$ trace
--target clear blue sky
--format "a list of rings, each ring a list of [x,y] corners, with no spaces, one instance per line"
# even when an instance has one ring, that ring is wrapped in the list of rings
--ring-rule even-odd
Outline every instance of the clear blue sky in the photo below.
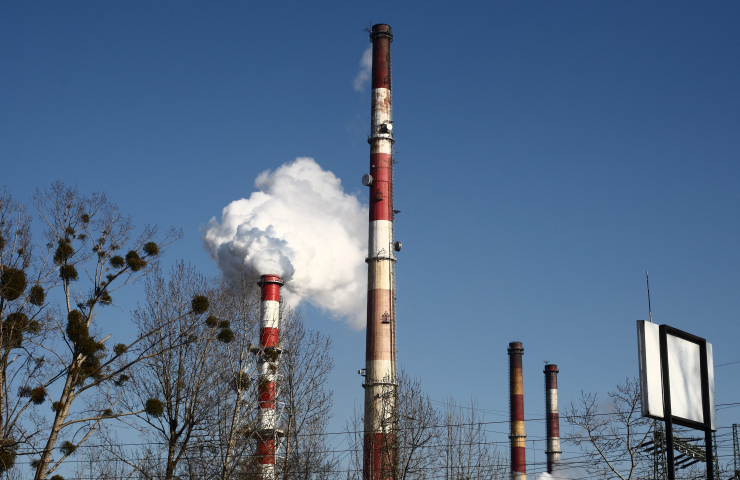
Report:
[[[181,227],[186,234],[168,258],[185,258],[213,276],[219,273],[202,248],[199,228],[231,201],[250,195],[256,175],[300,156],[309,156],[342,179],[345,190],[367,198],[359,180],[368,167],[369,92],[356,93],[352,84],[368,40],[363,28],[382,21],[393,26],[394,105],[397,158],[396,184],[397,236],[405,244],[397,265],[399,360],[438,401],[452,393],[464,401],[474,396],[483,408],[507,412],[507,343],[519,339],[525,346],[525,410],[535,416],[544,411],[542,361],[558,363],[563,407],[583,389],[604,392],[637,371],[635,320],[648,317],[644,272],[650,269],[654,319],[705,337],[714,343],[715,364],[740,360],[740,192],[740,2],[547,2],[511,3],[383,2],[4,2],[0,7],[0,182],[23,198],[57,178],[87,191],[103,190],[138,222]],[[307,307],[308,323],[334,338],[336,416],[331,428],[338,429],[363,393],[356,370],[364,366],[364,335]],[[717,403],[740,402],[740,363],[716,369]],[[720,426],[740,422],[739,408],[720,411]],[[529,435],[544,436],[544,424],[531,423]]]

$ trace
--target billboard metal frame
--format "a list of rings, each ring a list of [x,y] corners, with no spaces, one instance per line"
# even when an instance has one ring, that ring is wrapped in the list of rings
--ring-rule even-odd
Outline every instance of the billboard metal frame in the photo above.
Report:
[[[704,431],[705,435],[707,479],[714,480],[712,442],[712,415],[710,401],[709,375],[707,357],[707,341],[703,338],[688,333],[667,325],[659,325],[659,334],[664,420],[666,427],[666,434],[668,473],[668,480],[675,480],[675,466],[673,446],[673,423],[679,425]],[[696,421],[672,415],[671,404],[670,377],[667,342],[670,335],[698,345],[700,349],[700,358],[703,422]]]

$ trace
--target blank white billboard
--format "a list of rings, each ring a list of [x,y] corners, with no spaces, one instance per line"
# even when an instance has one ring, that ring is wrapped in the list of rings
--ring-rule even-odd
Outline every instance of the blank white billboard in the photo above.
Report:
[[[642,416],[663,419],[663,412],[662,379],[660,354],[659,325],[641,320],[637,320],[641,396]]]
[[[673,335],[668,334],[666,338],[670,384],[671,410],[673,416],[704,424],[701,380],[701,350],[699,344]],[[641,393],[642,416],[660,419],[664,418],[660,346],[659,325],[641,320],[637,322]],[[716,416],[714,400],[713,356],[711,344],[707,343],[707,358],[709,393],[709,409],[711,413],[711,428],[716,431]]]

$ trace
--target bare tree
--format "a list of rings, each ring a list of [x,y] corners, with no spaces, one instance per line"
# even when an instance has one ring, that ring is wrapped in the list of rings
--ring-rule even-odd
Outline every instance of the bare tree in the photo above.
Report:
[[[47,396],[47,392],[43,384],[48,368],[37,345],[44,339],[44,328],[48,320],[47,313],[46,290],[55,283],[50,277],[53,269],[49,264],[48,258],[36,257],[32,239],[31,218],[24,203],[15,200],[7,190],[1,189],[0,194],[0,476],[14,466],[19,446],[29,443],[40,431],[40,418],[35,422],[24,422],[32,412],[34,406],[42,404]]]
[[[220,318],[229,319],[235,340],[221,346],[222,361],[220,376],[222,394],[217,396],[212,407],[214,417],[207,433],[198,442],[188,460],[189,472],[197,472],[197,477],[224,480],[235,478],[250,478],[250,473],[254,473],[253,450],[254,446],[250,434],[254,429],[256,417],[256,363],[252,352],[253,340],[259,333],[260,292],[257,286],[259,275],[251,269],[242,269],[234,281],[222,281],[218,300],[213,306],[213,313]]]
[[[182,475],[223,480],[235,478],[257,478],[255,447],[257,408],[257,388],[259,381],[259,357],[254,347],[259,336],[260,291],[257,285],[259,274],[244,268],[236,279],[222,282],[210,311],[221,318],[228,318],[234,333],[234,340],[219,347],[223,361],[219,365],[220,370],[213,388],[222,393],[212,398],[213,421],[191,446]],[[282,433],[277,442],[276,473],[282,479],[323,479],[333,475],[335,461],[326,441],[326,430],[332,404],[331,393],[326,386],[333,364],[330,354],[331,342],[329,338],[306,328],[298,312],[286,307],[280,307],[280,359],[270,362],[277,365],[277,402],[278,426]]]
[[[121,402],[126,411],[135,412],[140,421],[133,426],[141,432],[142,438],[151,446],[149,454],[155,460],[156,468],[152,471],[138,468],[140,474],[147,478],[162,478],[170,480],[174,477],[180,463],[188,454],[195,439],[207,432],[214,415],[213,406],[222,390],[220,374],[223,357],[219,342],[229,343],[234,337],[229,321],[192,311],[192,298],[209,290],[206,279],[192,268],[181,262],[173,267],[168,280],[159,270],[146,280],[146,304],[135,312],[134,318],[140,332],[156,332],[147,336],[142,345],[146,350],[157,351],[157,355],[151,355],[131,367],[132,382],[128,393]],[[216,292],[210,291],[210,303],[217,303]]]
[[[400,394],[398,400],[398,431],[396,437],[398,441],[398,479],[411,480],[427,478],[430,474],[430,466],[434,464],[439,455],[439,448],[441,415],[433,405],[428,395],[422,390],[420,380],[416,378],[410,378],[402,368],[398,376]]]
[[[384,454],[397,456],[398,469],[392,472],[393,478],[404,480],[412,480],[428,478],[437,467],[437,462],[441,453],[440,436],[442,432],[442,418],[440,412],[433,405],[427,394],[423,391],[419,380],[411,377],[402,369],[398,375],[398,387],[388,386],[387,396],[398,394],[394,401],[385,402],[388,406],[396,404],[398,410],[388,415],[392,420],[394,427],[388,445],[383,445]],[[350,471],[363,472],[363,435],[364,421],[361,413],[356,412],[346,426],[349,448],[351,452]]]
[[[618,478],[622,480],[645,478],[651,473],[647,458],[641,455],[640,451],[651,438],[652,428],[652,421],[641,416],[639,383],[634,379],[628,378],[613,391],[608,393],[609,403],[600,409],[597,394],[581,392],[581,396],[577,403],[571,403],[564,417],[573,429],[563,437],[566,442],[579,446],[587,459],[581,464],[587,472],[600,478]]]
[[[32,461],[36,480],[42,480],[52,473],[86,441],[105,420],[135,413],[117,411],[124,387],[126,374],[133,365],[157,353],[155,348],[145,342],[156,331],[143,332],[133,340],[110,347],[112,335],[102,335],[100,320],[107,306],[115,304],[114,296],[120,288],[151,273],[165,247],[180,236],[173,230],[156,242],[157,228],[146,227],[138,237],[132,237],[134,228],[129,218],[124,216],[100,193],[85,198],[76,188],[68,188],[57,181],[45,192],[37,191],[32,203],[37,210],[45,230],[45,244],[43,252],[27,269],[35,272],[35,284],[29,291],[28,302],[32,304],[43,280],[48,288],[58,286],[59,308],[47,308],[45,322],[37,327],[47,334],[35,343],[32,335],[36,325],[29,320],[25,330],[38,353],[28,356],[34,358],[34,365],[46,367],[29,370],[29,375],[38,385],[30,391],[20,389],[21,397],[28,396],[34,404],[40,404],[53,393],[58,399],[52,403],[53,415],[49,418],[37,411],[31,411],[26,418],[37,427],[36,435],[26,440],[26,447],[39,456]],[[207,309],[207,299],[200,297],[191,304],[191,311]],[[56,459],[51,456],[57,448],[62,455]],[[9,340],[16,341],[17,337],[10,335]]]
[[[472,400],[467,407],[459,404],[452,397],[446,402],[443,418],[444,425],[441,437],[441,453],[438,464],[443,474],[445,479],[500,479],[507,478],[509,473],[507,462],[498,451],[494,444],[489,441],[484,425],[484,419],[476,402]]]
[[[567,442],[580,447],[586,459],[577,464],[595,478],[604,479],[618,478],[624,480],[634,480],[651,479],[665,471],[666,466],[663,457],[663,447],[656,449],[656,444],[662,444],[664,435],[659,423],[641,416],[641,400],[639,383],[636,379],[628,378],[608,394],[608,400],[601,405],[596,393],[581,392],[580,399],[566,410],[565,418],[572,430],[562,438]],[[696,480],[706,478],[706,465],[702,462],[676,471],[676,478],[683,480]],[[692,429],[675,426],[674,437],[690,438],[696,435]]]
[[[307,330],[299,313],[289,308],[281,308],[281,347],[283,351],[279,363],[278,400],[284,410],[281,420],[284,437],[281,442],[280,463],[278,470],[282,479],[325,479],[331,476],[336,462],[329,450],[325,435],[328,422],[331,417],[332,392],[327,389],[327,382],[334,365],[330,356],[331,340],[317,331]]]

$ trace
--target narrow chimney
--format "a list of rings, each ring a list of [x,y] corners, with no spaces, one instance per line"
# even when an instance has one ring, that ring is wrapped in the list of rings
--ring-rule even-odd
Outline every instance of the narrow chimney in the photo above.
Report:
[[[557,375],[559,371],[557,365],[547,364],[544,369],[545,379],[546,407],[546,424],[547,446],[546,452],[547,460],[547,471],[551,474],[559,468],[561,455],[560,445],[559,428],[558,394],[557,379]]]
[[[370,147],[370,171],[363,178],[363,184],[370,189],[368,268],[367,325],[365,383],[365,397],[363,471],[363,480],[382,480],[395,478],[397,456],[393,425],[396,406],[396,375],[394,265],[396,260],[393,227],[394,214],[393,205],[393,153],[392,146],[394,142],[391,105],[391,59],[390,46],[393,38],[390,25],[378,24],[371,28],[372,57],[371,131],[368,140]]]
[[[511,447],[511,469],[510,480],[526,480],[525,433],[523,391],[523,379],[522,366],[523,346],[521,342],[510,342],[508,349],[509,360],[510,392],[510,435],[509,435]]]
[[[258,354],[259,376],[258,385],[258,412],[256,436],[257,440],[257,457],[261,479],[270,480],[275,479],[275,457],[276,439],[281,433],[277,428],[276,401],[276,382],[279,357],[282,351],[279,345],[280,290],[283,283],[278,275],[262,275],[258,284],[261,288],[260,331],[260,343],[259,348],[253,350]]]

